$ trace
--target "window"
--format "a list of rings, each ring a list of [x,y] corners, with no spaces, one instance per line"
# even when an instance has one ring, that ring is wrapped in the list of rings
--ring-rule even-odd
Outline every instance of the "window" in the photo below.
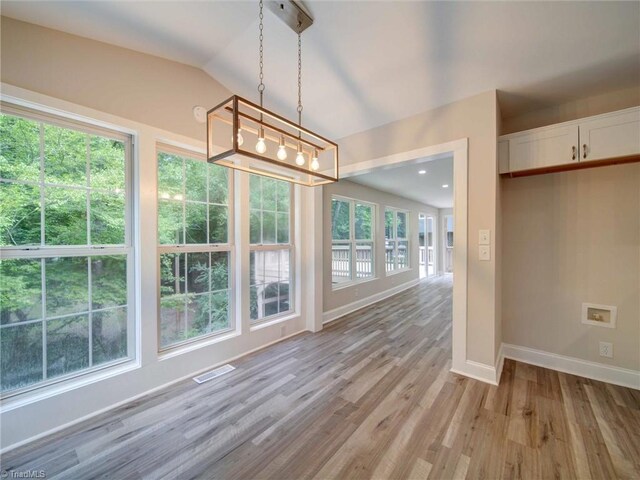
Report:
[[[230,267],[231,249],[229,220],[231,216],[229,199],[231,182],[229,169],[208,163],[196,154],[161,146],[157,155],[158,169],[158,230],[160,261],[160,350],[189,341],[231,329]]]
[[[447,216],[445,217],[446,229],[446,247],[449,248],[453,248],[454,244],[453,240],[454,232],[453,216]]]
[[[368,278],[372,278],[374,274],[374,206],[364,202],[336,197],[332,197],[332,284],[337,285]]]
[[[250,180],[250,316],[251,322],[256,323],[293,310],[291,285],[292,257],[291,219],[292,205],[291,195],[292,187],[290,183],[252,174]]]
[[[70,378],[132,359],[134,352],[133,265],[130,164],[131,160],[131,138],[120,133],[4,104],[0,118],[0,270],[0,345],[1,392],[11,394]]]
[[[385,211],[385,259],[386,271],[389,272],[409,268],[409,244],[407,230],[408,212],[387,208]]]

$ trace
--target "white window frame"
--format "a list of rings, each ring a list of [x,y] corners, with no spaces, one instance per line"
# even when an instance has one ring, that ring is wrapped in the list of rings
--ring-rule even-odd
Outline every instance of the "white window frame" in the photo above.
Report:
[[[134,226],[134,201],[136,190],[133,175],[133,152],[134,140],[133,135],[105,127],[87,118],[81,121],[65,116],[65,111],[55,114],[3,101],[1,105],[2,114],[18,117],[41,123],[40,128],[40,176],[38,181],[12,180],[7,179],[6,183],[38,186],[40,190],[40,223],[41,232],[40,245],[10,246],[0,247],[0,256],[1,260],[24,259],[41,259],[41,294],[42,312],[41,319],[18,323],[21,325],[41,322],[43,327],[43,380],[34,384],[0,393],[0,398],[4,399],[43,389],[64,382],[68,383],[81,377],[89,380],[100,375],[107,375],[123,366],[134,365],[137,359],[136,276],[136,254],[134,244],[135,235]],[[90,192],[101,190],[90,187],[90,157],[87,158],[87,186],[56,184],[45,182],[44,173],[44,146],[43,127],[45,123],[59,127],[123,142],[125,154],[125,232],[124,244],[119,245],[91,245],[91,212]],[[92,313],[123,307],[110,307],[102,309],[91,309],[92,287],[91,257],[126,255],[127,283],[127,353],[126,357],[47,379],[46,322],[50,320],[86,314],[88,315],[89,363],[93,362],[92,339]],[[45,244],[45,187],[54,187],[83,190],[87,192],[87,244],[50,246]],[[46,272],[44,267],[46,259],[55,257],[78,258],[87,258],[88,274],[88,311],[64,315],[46,316]],[[10,328],[11,323],[0,328]]]
[[[384,231],[385,243],[385,272],[387,276],[406,271],[411,270],[411,263],[410,256],[411,248],[411,243],[409,239],[410,234],[409,230],[410,220],[410,212],[406,210],[386,206],[385,209],[385,227]],[[407,246],[407,265],[399,268],[398,261],[398,246],[400,242],[406,242]],[[398,213],[402,213],[406,215],[405,237],[398,237],[397,231],[398,223],[397,219]],[[386,212],[393,212],[393,224],[392,228],[393,238],[387,238],[386,236]],[[393,268],[389,269],[389,264],[386,259],[386,247],[387,243],[391,243],[393,247],[394,257]]]
[[[275,243],[266,244],[262,243],[253,244],[249,237],[249,259],[252,253],[260,251],[280,251],[287,250],[289,254],[289,310],[255,319],[252,319],[249,312],[249,323],[251,328],[264,324],[280,320],[290,316],[295,313],[296,284],[295,245],[295,194],[292,182],[288,183],[289,193],[289,243],[277,243],[277,215],[278,211],[273,212],[276,216],[276,233]],[[251,180],[251,176],[254,176],[280,182],[284,181],[261,176],[257,174],[250,173],[248,176],[247,202],[249,213],[249,229],[250,231],[251,211],[250,200],[251,192],[250,188]],[[250,309],[250,294],[252,286],[250,282],[251,274],[250,271],[246,281],[249,286],[247,293],[247,300]],[[260,228],[261,226],[261,240],[264,236],[264,222],[261,215]],[[274,299],[269,301],[280,301],[280,295]],[[266,211],[261,208],[260,213]]]
[[[357,284],[371,281],[377,279],[376,272],[376,218],[378,205],[374,203],[339,195],[331,195],[331,204],[333,206],[333,200],[349,203],[349,240],[337,240],[333,239],[333,230],[331,233],[331,245],[333,250],[333,244],[344,245],[348,245],[350,254],[349,261],[349,280],[337,283],[332,283],[332,290],[337,290]],[[370,207],[372,211],[371,218],[371,240],[358,240],[355,233],[356,205],[361,205]],[[357,244],[364,244],[362,243],[371,244],[371,275],[366,277],[357,278]],[[333,280],[333,264],[331,274]]]
[[[228,169],[228,206],[227,242],[218,244],[186,244],[186,219],[184,211],[187,201],[182,198],[183,208],[183,243],[177,244],[160,244],[159,224],[156,233],[158,243],[156,260],[157,264],[157,296],[156,294],[158,316],[157,321],[157,337],[158,353],[163,354],[181,349],[187,345],[206,343],[213,337],[223,336],[236,329],[236,312],[235,276],[234,221],[235,217],[234,206],[234,169]],[[173,343],[165,346],[162,345],[161,313],[161,256],[165,254],[214,253],[216,252],[227,252],[229,261],[228,266],[228,287],[229,291],[228,304],[229,327]],[[156,169],[156,175],[159,175],[158,160],[159,152],[178,156],[184,158],[206,162],[206,155],[196,151],[173,146],[163,143],[157,143],[155,155]],[[183,192],[186,187],[186,176],[184,172],[185,166],[183,161]],[[156,179],[156,196],[159,204],[159,183]],[[207,168],[207,197],[209,193],[209,181]],[[207,224],[209,224],[209,211],[207,207]],[[159,212],[159,207],[156,213],[158,219]],[[210,205],[207,198],[205,204]]]

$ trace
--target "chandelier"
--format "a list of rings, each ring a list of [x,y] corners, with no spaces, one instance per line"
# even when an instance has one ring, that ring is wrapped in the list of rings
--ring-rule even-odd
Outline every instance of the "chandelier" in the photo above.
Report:
[[[258,174],[307,186],[315,186],[336,182],[338,178],[338,145],[302,126],[302,52],[301,32],[314,22],[295,0],[269,2],[269,7],[298,34],[298,123],[291,121],[262,107],[265,88],[263,69],[263,0],[259,0],[259,105],[237,95],[231,97],[207,112],[207,152],[208,162],[244,171]]]

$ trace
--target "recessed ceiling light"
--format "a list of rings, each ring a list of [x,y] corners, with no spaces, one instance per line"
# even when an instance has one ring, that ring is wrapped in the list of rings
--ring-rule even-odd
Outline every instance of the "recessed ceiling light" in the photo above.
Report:
[[[447,188],[450,186],[448,184],[444,184],[443,183],[442,188]]]
[[[426,174],[426,170],[419,170],[418,174],[419,173],[421,175]]]

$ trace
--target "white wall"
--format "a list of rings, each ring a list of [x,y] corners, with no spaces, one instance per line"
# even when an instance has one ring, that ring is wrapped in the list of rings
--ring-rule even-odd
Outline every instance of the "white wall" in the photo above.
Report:
[[[580,359],[640,371],[640,164],[630,164],[502,180],[503,243],[502,251],[504,342]],[[618,316],[616,329],[581,324],[581,306],[583,302],[618,306]],[[599,357],[599,341],[613,342],[614,359]]]
[[[437,221],[438,210],[433,207],[345,180],[323,187],[323,234],[324,242],[323,253],[324,263],[323,267],[324,287],[324,309],[325,313],[381,293],[393,288],[419,279],[419,261],[418,240],[419,212],[435,216]],[[376,278],[348,286],[332,287],[331,267],[331,202],[332,194],[364,201],[378,205],[375,220],[375,266]],[[385,207],[393,207],[409,211],[408,232],[411,253],[410,258],[410,269],[395,273],[387,274],[385,269],[384,218]]]

